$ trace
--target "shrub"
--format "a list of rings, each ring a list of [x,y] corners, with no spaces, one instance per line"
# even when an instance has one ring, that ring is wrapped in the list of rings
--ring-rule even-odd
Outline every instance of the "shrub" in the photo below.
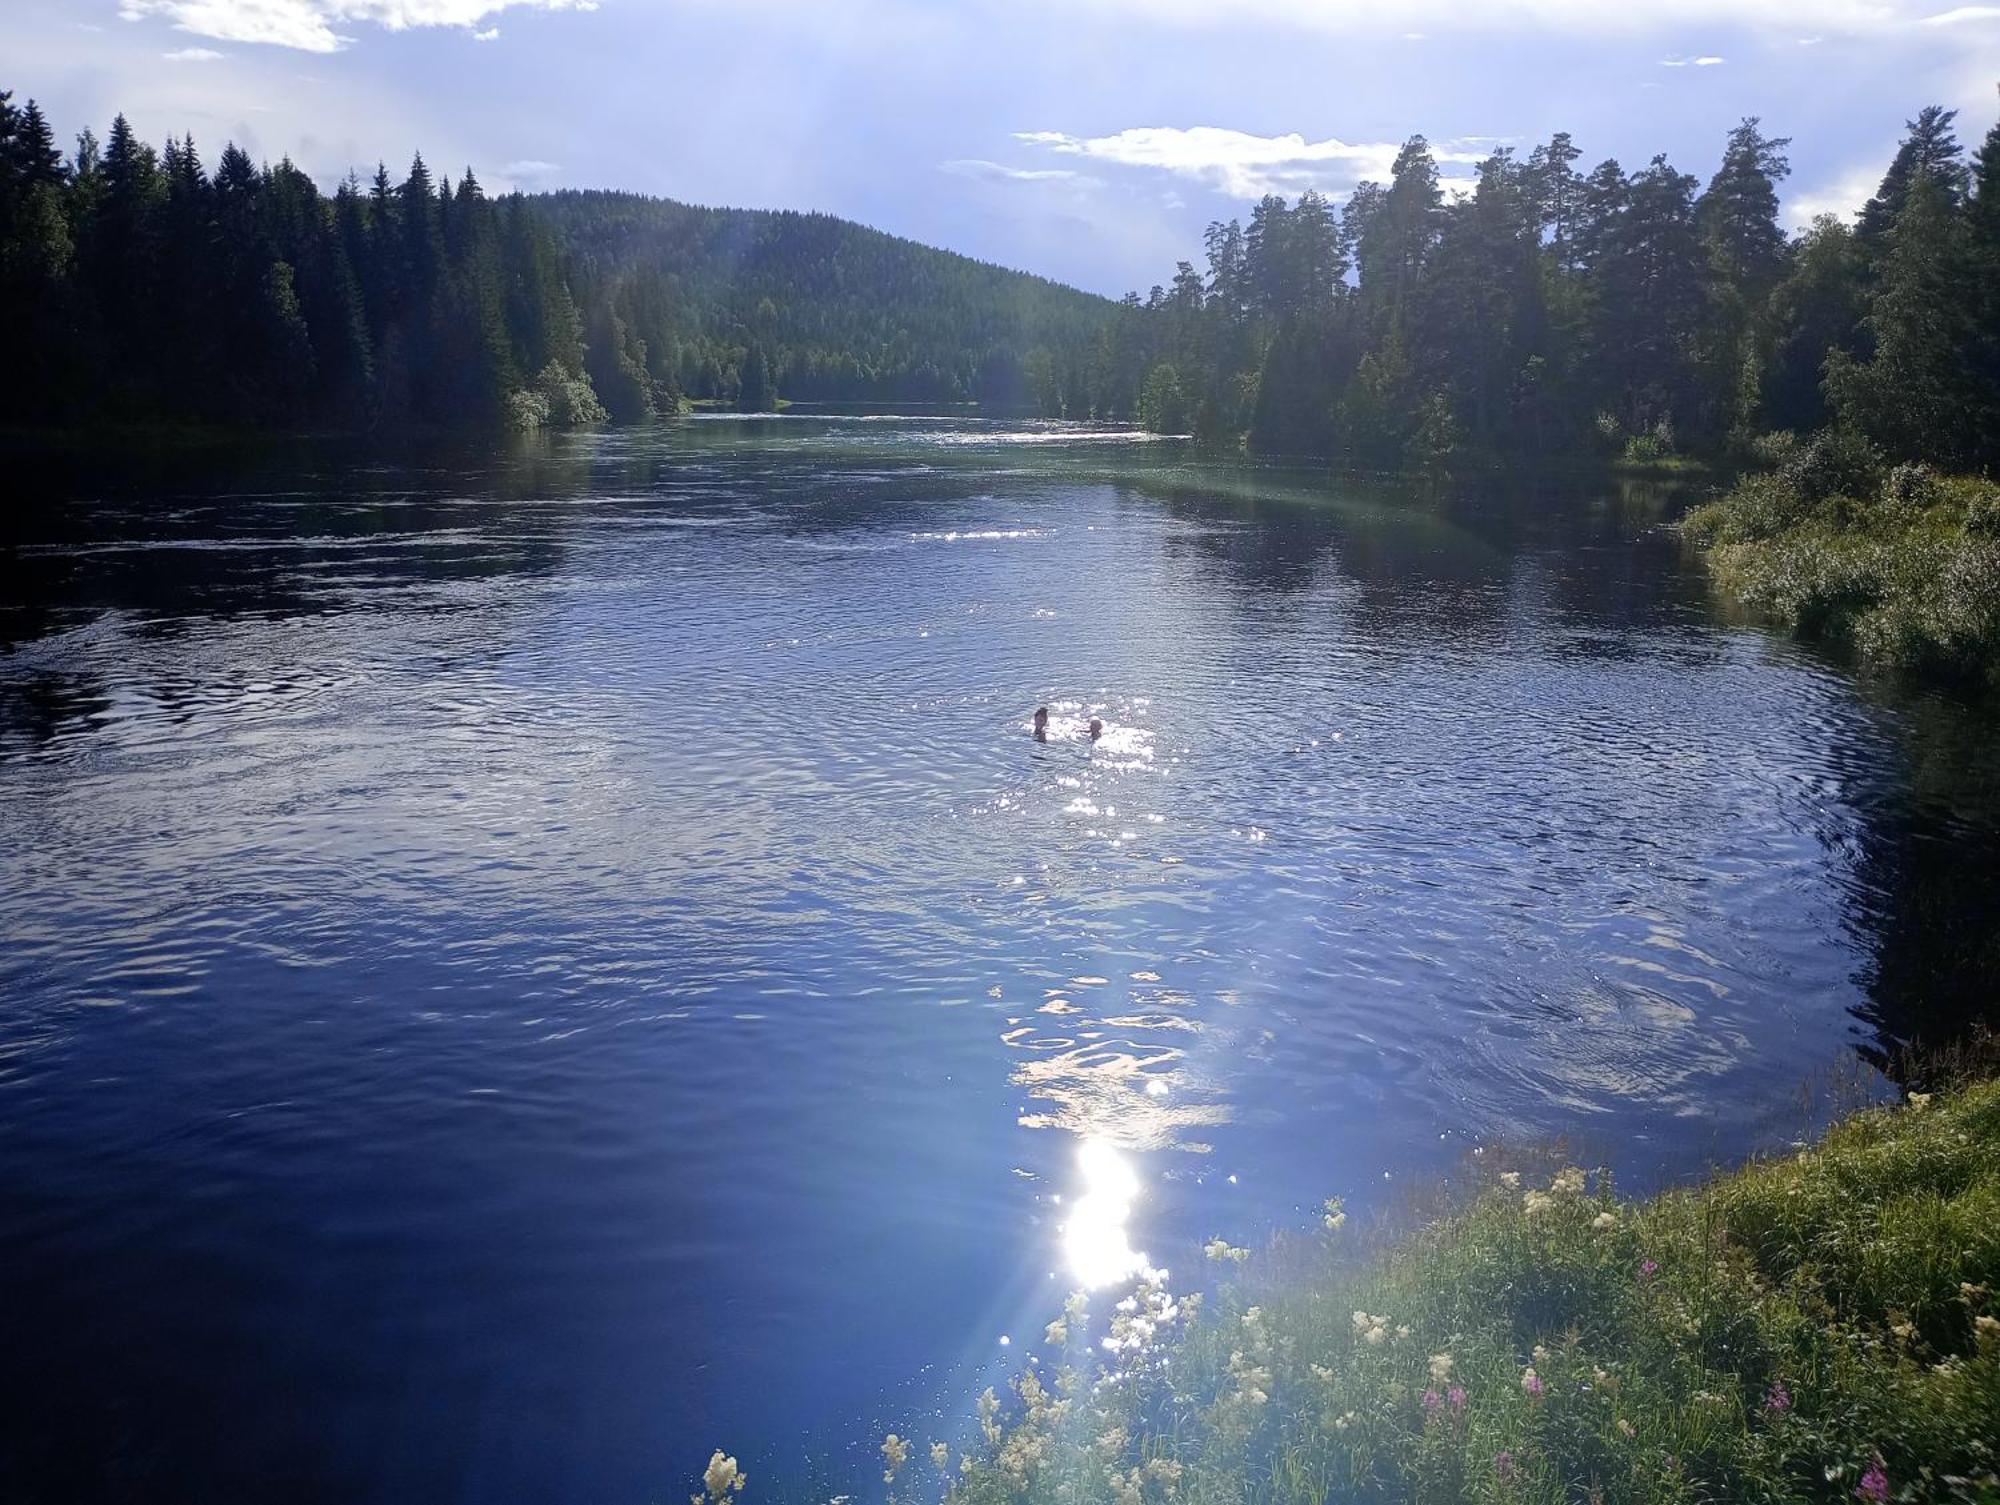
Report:
[[[1921,463],[1898,464],[1889,472],[1882,489],[1882,500],[1894,506],[1919,509],[1931,507],[1943,499],[1936,473]]]
[[[1795,433],[1789,430],[1778,430],[1754,437],[1749,444],[1750,456],[1754,462],[1767,468],[1776,468],[1788,461],[1798,449],[1798,439]]]
[[[1835,429],[1822,432],[1798,449],[1782,464],[1778,475],[1806,501],[1816,502],[1832,496],[1871,497],[1877,494],[1882,482],[1883,459],[1879,450],[1863,437],[1848,430]]]

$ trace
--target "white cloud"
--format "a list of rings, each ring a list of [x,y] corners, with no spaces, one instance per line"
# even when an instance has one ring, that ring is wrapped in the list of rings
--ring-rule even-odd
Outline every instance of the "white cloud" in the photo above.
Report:
[[[477,30],[472,33],[473,40],[482,43],[496,41],[502,33],[497,25],[483,30]]]
[[[1660,66],[1673,68],[1718,66],[1727,62],[1724,57],[1713,55],[1703,55],[1694,57],[1680,56],[1671,57],[1661,60]]]
[[[1968,5],[1922,18],[1925,26],[1949,26],[1972,22],[2000,20],[2000,6],[1988,5]]]
[[[1713,24],[1782,35],[1817,29],[1868,34],[1917,22],[1937,0],[1629,0],[1624,4],[1606,4],[1601,0],[1223,0],[1062,0],[1065,5],[1131,13],[1144,20],[1190,27],[1237,27],[1251,20],[1348,35],[1401,33],[1426,28],[1439,34],[1538,27],[1568,35],[1648,35]]]
[[[129,22],[161,16],[181,31],[227,41],[276,45],[314,52],[335,52],[353,41],[335,27],[356,22],[373,23],[393,32],[420,27],[476,27],[489,17],[516,5],[543,10],[594,10],[598,0],[120,0],[119,15]]]
[[[219,51],[202,47],[188,47],[162,53],[162,57],[167,61],[183,63],[206,63],[223,59],[227,55]]]
[[[1885,152],[1870,163],[1852,168],[1811,190],[1787,195],[1783,205],[1784,218],[1793,229],[1803,229],[1821,214],[1832,214],[1844,219],[1850,219],[1877,190],[1889,154]]]
[[[561,171],[561,164],[535,159],[523,159],[506,164],[502,170],[502,174],[509,179],[528,179],[544,177]]]
[[[957,159],[940,163],[940,170],[955,175],[981,177],[1026,182],[1071,182],[1088,181],[1085,175],[1069,169],[1028,169],[1016,168],[983,159]]]
[[[1226,128],[1134,127],[1108,136],[1085,138],[1054,131],[1016,132],[1017,140],[1062,154],[1081,156],[1125,166],[1154,169],[1193,179],[1232,197],[1251,199],[1270,193],[1294,194],[1311,187],[1338,193],[1365,179],[1387,179],[1399,149],[1398,143],[1348,143],[1333,137],[1313,143],[1297,133],[1266,137]],[[1466,164],[1482,161],[1487,153],[1446,148],[1433,150],[1439,163]]]

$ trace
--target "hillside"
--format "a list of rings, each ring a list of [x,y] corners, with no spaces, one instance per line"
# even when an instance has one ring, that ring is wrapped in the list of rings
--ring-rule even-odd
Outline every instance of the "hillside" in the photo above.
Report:
[[[648,364],[669,367],[688,396],[735,401],[737,372],[753,347],[766,352],[778,388],[788,399],[1028,402],[1066,364],[1076,362],[1117,305],[1102,298],[823,214],[706,208],[626,193],[565,191],[528,200],[564,251],[579,301],[587,308],[608,308],[651,352],[670,347],[672,360]]]

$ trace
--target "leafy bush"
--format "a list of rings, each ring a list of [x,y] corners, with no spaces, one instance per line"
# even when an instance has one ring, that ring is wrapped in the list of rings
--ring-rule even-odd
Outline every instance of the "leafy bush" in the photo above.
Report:
[[[1800,447],[1780,466],[1779,475],[1806,501],[1819,501],[1831,496],[1870,497],[1877,495],[1882,483],[1883,460],[1880,452],[1862,436],[1841,428],[1822,432]]]
[[[1919,463],[1906,463],[1894,466],[1885,480],[1882,493],[1884,501],[1900,507],[1923,508],[1935,505],[1941,498],[1937,475],[1930,467]]]
[[[1799,447],[1797,435],[1792,430],[1777,430],[1757,436],[1750,441],[1749,450],[1752,461],[1766,468],[1776,468],[1790,459]]]
[[[1977,478],[1940,476],[1922,465],[1900,465],[1884,474],[1878,456],[1863,440],[1825,433],[1800,448],[1774,472],[1746,477],[1730,494],[1693,510],[1680,525],[1684,537],[1705,552],[1720,585],[1736,598],[1801,633],[1847,643],[1872,667],[2000,687],[2000,487]]]

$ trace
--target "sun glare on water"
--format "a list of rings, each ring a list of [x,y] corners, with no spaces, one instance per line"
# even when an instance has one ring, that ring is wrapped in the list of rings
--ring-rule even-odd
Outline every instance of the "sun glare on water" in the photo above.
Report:
[[[1141,1190],[1140,1180],[1127,1158],[1104,1140],[1086,1139],[1079,1146],[1077,1163],[1083,1191],[1069,1203],[1070,1217],[1062,1232],[1064,1254],[1071,1276],[1085,1289],[1097,1289],[1134,1276],[1148,1268],[1146,1255],[1131,1246],[1128,1223]]]

